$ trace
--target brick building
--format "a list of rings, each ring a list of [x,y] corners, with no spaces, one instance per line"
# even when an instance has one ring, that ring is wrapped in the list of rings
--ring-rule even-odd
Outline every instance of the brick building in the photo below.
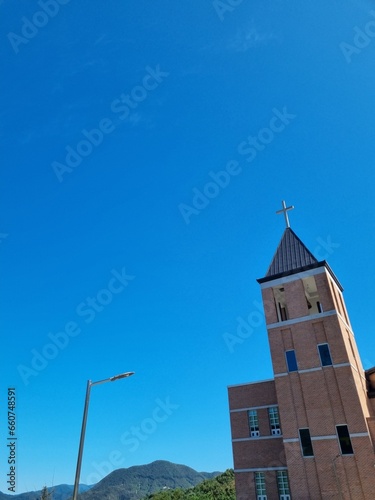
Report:
[[[289,226],[285,203],[282,203],[287,226],[265,277],[257,280],[261,290],[274,374],[273,379],[258,382],[235,385],[228,388],[237,500],[316,500],[320,499],[355,500],[375,500],[375,369],[363,370],[342,293],[343,288],[326,261],[318,262]]]

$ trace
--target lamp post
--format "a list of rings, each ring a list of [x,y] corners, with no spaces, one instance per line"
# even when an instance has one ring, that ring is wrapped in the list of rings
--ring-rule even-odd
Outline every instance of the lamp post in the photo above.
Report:
[[[91,387],[97,385],[109,382],[113,382],[120,379],[129,377],[135,373],[133,372],[127,372],[102,380],[95,382],[88,380],[87,385],[85,401],[84,408],[82,424],[77,463],[74,487],[72,500],[77,500],[81,467],[83,450],[85,435],[87,418],[89,403]]]

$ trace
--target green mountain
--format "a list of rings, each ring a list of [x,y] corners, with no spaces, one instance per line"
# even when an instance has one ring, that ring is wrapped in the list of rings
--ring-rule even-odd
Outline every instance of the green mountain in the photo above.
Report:
[[[54,487],[48,488],[48,492],[52,492],[51,500],[66,500],[71,497],[73,490],[73,486],[62,484]],[[41,490],[38,491],[32,491],[24,493],[18,494],[11,494],[11,495],[0,492],[0,500],[41,500]],[[91,487],[84,485],[80,485],[80,490],[85,491]]]
[[[205,481],[192,488],[186,489],[164,490],[147,496],[145,500],[235,500],[235,490],[234,473],[232,469],[228,469],[226,472],[212,479],[205,480]]]
[[[207,479],[219,476],[220,472],[207,473],[203,472],[198,472],[189,467],[165,461],[157,461],[150,464],[139,466],[135,466],[125,469],[119,469],[111,473],[98,483],[91,487],[84,485],[80,485],[80,491],[79,500],[140,500],[156,492],[167,493],[174,491],[189,491],[198,484],[204,486]],[[73,486],[65,485],[58,485],[47,489],[52,493],[51,500],[68,500],[72,498]],[[14,495],[10,495],[0,492],[0,500],[41,500],[41,490]]]
[[[86,492],[78,496],[80,500],[139,500],[157,491],[180,488],[190,488],[200,483],[209,478],[215,477],[220,474],[219,472],[209,473],[204,473],[198,472],[189,467],[159,460],[146,465],[132,467],[115,470]]]

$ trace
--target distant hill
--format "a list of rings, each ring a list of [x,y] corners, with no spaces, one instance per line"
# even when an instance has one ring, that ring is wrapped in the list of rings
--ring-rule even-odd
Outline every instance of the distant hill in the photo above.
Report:
[[[71,496],[73,492],[73,486],[62,484],[54,487],[48,488],[48,491],[53,493],[51,500],[68,500]],[[41,496],[41,490],[35,491],[12,495],[5,494],[0,492],[0,500],[40,500]],[[91,487],[84,485],[80,485],[80,490],[85,491]]]
[[[151,494],[164,489],[190,488],[202,482],[207,479],[212,478],[220,474],[219,472],[208,473],[202,472],[198,472],[191,468],[183,465],[176,464],[166,461],[158,460],[147,465],[137,466],[115,470],[94,486],[88,491],[78,496],[80,500],[139,500]]]
[[[160,460],[150,464],[115,470],[94,486],[80,485],[80,491],[79,500],[140,500],[156,492],[178,489],[189,489],[208,479],[213,478],[220,475],[220,472],[198,472],[191,468],[186,466]],[[49,492],[53,492],[51,500],[70,500],[73,492],[73,486],[64,484],[48,488]],[[40,500],[41,496],[41,490],[12,495],[10,495],[0,492],[0,500]]]
[[[234,471],[229,469],[222,474],[212,479],[205,480],[205,481],[192,488],[186,489],[164,490],[154,494],[148,495],[145,500],[235,500],[235,490]]]

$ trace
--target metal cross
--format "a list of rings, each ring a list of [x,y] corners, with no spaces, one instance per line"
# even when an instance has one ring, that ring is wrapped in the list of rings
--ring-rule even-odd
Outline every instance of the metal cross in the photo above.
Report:
[[[294,209],[294,206],[292,206],[286,207],[286,204],[284,200],[283,199],[282,204],[283,208],[275,213],[277,214],[284,213],[285,221],[286,223],[286,227],[289,228],[290,226],[289,220],[287,212],[290,210]]]

